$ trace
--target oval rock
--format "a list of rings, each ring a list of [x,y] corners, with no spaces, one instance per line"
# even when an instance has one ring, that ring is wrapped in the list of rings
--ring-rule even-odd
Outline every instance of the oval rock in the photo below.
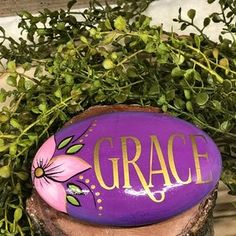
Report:
[[[188,122],[178,119],[168,115],[155,112],[124,111],[103,114],[90,117],[67,126],[48,139],[39,149],[33,161],[32,168],[32,179],[35,187],[40,196],[52,207],[81,220],[99,224],[121,226],[134,226],[150,224],[162,221],[178,214],[201,202],[214,188],[219,180],[222,166],[220,153],[212,139],[204,132]]]

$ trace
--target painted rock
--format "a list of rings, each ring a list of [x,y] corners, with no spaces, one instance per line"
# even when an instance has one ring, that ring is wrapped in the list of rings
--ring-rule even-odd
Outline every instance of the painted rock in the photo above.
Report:
[[[214,142],[206,133],[187,122],[168,115],[155,112],[123,111],[93,116],[72,124],[62,129],[44,143],[38,151],[33,161],[32,168],[32,178],[34,186],[41,197],[52,207],[78,219],[93,223],[120,226],[134,226],[150,224],[162,221],[178,214],[201,202],[215,187],[220,177],[222,163],[220,154]]]

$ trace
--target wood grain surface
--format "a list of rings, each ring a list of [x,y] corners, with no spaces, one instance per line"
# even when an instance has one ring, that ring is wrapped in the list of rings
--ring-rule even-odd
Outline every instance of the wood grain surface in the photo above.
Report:
[[[27,10],[34,13],[39,11],[45,8],[49,8],[50,10],[65,9],[66,9],[67,4],[67,0],[16,0],[0,0],[0,17],[4,16],[8,16],[17,15],[17,13],[23,10]],[[77,0],[77,2],[74,7],[75,8],[80,8],[88,6],[89,0]],[[100,0],[98,1],[102,3],[105,2],[104,0]],[[113,1],[109,0],[106,2],[111,2]]]

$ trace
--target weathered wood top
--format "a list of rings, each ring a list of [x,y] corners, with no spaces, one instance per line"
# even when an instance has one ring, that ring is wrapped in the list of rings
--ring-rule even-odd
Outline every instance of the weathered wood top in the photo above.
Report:
[[[0,17],[5,16],[9,16],[16,15],[18,11],[19,12],[23,10],[27,10],[31,12],[36,12],[41,10],[45,8],[49,8],[52,10],[61,9],[59,8],[65,9],[67,5],[68,1],[68,0],[18,0],[0,0]],[[80,8],[88,6],[89,0],[77,0],[77,2],[74,7]],[[104,2],[104,0],[99,0],[100,3]],[[108,0],[108,2],[112,2],[110,1]]]

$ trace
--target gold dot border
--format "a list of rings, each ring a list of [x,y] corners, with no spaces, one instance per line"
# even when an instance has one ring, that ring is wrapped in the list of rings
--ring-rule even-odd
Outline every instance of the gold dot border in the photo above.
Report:
[[[96,127],[97,126],[96,122],[98,121],[96,120],[94,120],[91,125],[91,126],[88,130],[82,137],[83,138],[79,139],[79,143],[83,143],[84,142],[84,138],[86,138],[90,135],[87,133],[91,133],[93,131],[93,127]]]

